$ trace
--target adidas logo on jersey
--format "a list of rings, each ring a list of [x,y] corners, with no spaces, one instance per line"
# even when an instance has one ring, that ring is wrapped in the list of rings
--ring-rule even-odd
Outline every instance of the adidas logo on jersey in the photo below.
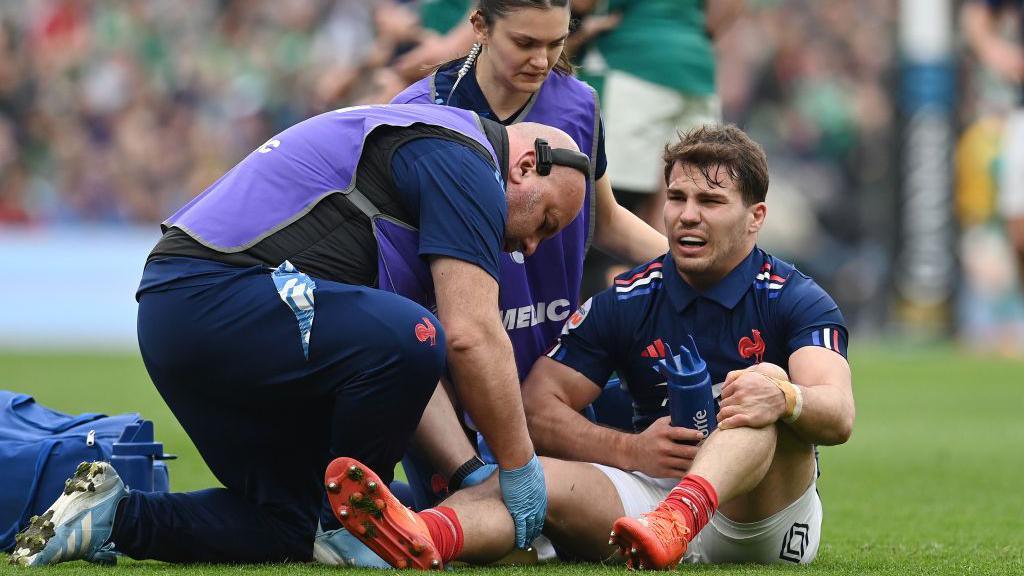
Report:
[[[660,359],[666,358],[666,347],[662,339],[658,338],[652,342],[641,352],[641,356],[645,358]]]

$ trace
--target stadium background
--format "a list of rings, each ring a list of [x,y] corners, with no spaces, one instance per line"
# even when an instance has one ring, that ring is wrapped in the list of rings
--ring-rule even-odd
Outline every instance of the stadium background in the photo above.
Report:
[[[1024,406],[1024,304],[992,204],[1001,115],[1014,103],[1015,90],[985,73],[963,48],[956,21],[959,2],[943,0],[749,0],[745,15],[717,42],[718,86],[726,120],[736,122],[765,147],[771,164],[770,219],[761,244],[816,278],[838,299],[851,326],[859,417],[853,442],[825,452],[822,488],[832,524],[818,569],[832,573],[929,571],[1010,573],[1021,569],[1024,529],[1018,476],[1024,436],[1018,413]],[[278,130],[311,115],[346,105],[384,101],[404,85],[395,58],[415,41],[416,19],[389,3],[360,0],[0,0],[0,341],[0,387],[34,394],[40,401],[66,411],[140,411],[156,420],[158,435],[183,458],[171,465],[174,488],[197,489],[214,481],[146,380],[134,343],[134,290],[161,220]],[[937,481],[923,493],[910,486]]]

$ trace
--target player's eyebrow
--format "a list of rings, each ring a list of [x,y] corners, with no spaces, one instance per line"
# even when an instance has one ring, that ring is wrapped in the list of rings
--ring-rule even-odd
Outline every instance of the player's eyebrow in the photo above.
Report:
[[[697,193],[699,197],[707,199],[726,199],[729,197],[726,193],[715,190],[702,190]]]
[[[694,196],[703,200],[728,200],[729,198],[728,194],[720,189],[699,189],[691,194]],[[687,192],[684,188],[669,186],[666,190],[666,194],[671,194],[675,196],[686,196]]]

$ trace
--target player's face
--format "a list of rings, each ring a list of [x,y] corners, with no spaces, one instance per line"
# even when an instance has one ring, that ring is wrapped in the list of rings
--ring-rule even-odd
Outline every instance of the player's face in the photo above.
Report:
[[[486,64],[494,80],[500,83],[507,89],[517,92],[533,93],[539,89],[562,52],[568,33],[570,14],[568,7],[553,7],[549,8],[521,8],[495,20],[490,28],[479,15],[474,19],[477,41],[483,43],[486,48]]]
[[[766,211],[764,203],[745,206],[740,192],[725,169],[717,166],[708,171],[710,175],[720,185],[711,184],[696,167],[676,163],[671,172],[664,212],[666,232],[669,239],[670,251],[677,269],[684,279],[692,286],[703,289],[720,280],[745,258],[754,245]]]

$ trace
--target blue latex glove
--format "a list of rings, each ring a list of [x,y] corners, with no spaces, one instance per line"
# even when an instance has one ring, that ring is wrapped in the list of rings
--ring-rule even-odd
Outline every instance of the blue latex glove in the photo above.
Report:
[[[494,472],[497,468],[497,464],[485,464],[467,476],[465,478],[461,484],[460,489],[477,485],[488,479]]]
[[[513,519],[515,525],[516,547],[526,550],[530,543],[540,534],[544,524],[547,505],[547,495],[543,469],[538,457],[534,455],[532,459],[523,467],[511,470],[499,469],[499,478],[503,500]]]

